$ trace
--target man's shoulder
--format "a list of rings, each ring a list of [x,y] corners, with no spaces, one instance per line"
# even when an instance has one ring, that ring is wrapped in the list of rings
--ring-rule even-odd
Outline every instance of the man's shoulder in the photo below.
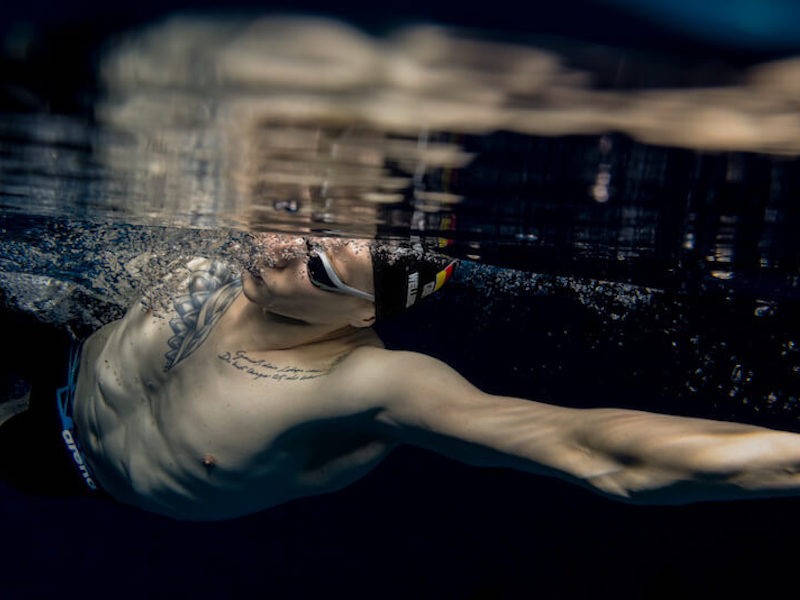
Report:
[[[387,368],[391,368],[391,364],[399,355],[404,353],[400,351],[386,349],[380,341],[376,344],[368,344],[360,345],[343,356],[337,363],[334,373],[341,378],[352,378],[357,381],[370,378]]]
[[[370,346],[361,346],[343,358],[331,375],[330,389],[344,401],[360,404],[362,409],[383,406],[395,396],[408,388],[420,385],[442,373],[443,369],[450,369],[443,363],[425,354],[400,350],[389,350],[382,347]]]
[[[387,369],[391,364],[394,351],[388,350],[381,346],[371,345],[362,345],[342,356],[331,371],[325,383],[325,395],[339,405],[355,412],[360,412],[367,409],[378,401],[380,388]]]
[[[444,364],[438,360],[428,355],[412,351],[387,349],[379,339],[377,345],[361,345],[347,355],[340,361],[339,369],[361,372],[363,377],[384,376],[391,372],[403,373],[406,369],[425,364]]]

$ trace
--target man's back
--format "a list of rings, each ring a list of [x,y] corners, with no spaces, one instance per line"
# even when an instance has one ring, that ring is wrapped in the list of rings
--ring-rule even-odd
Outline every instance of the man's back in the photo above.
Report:
[[[361,418],[341,400],[341,386],[331,385],[330,375],[361,346],[381,346],[376,334],[365,328],[330,340],[278,349],[254,339],[248,300],[233,277],[210,292],[203,291],[193,310],[181,310],[180,303],[188,298],[187,289],[179,290],[168,315],[156,315],[142,304],[133,306],[123,318],[98,332],[85,342],[76,395],[75,420],[87,458],[103,488],[120,501],[170,516],[200,520],[225,518],[253,512],[301,496],[330,491],[354,481],[380,461],[389,445],[348,424]],[[193,261],[194,274],[210,269],[210,261]]]

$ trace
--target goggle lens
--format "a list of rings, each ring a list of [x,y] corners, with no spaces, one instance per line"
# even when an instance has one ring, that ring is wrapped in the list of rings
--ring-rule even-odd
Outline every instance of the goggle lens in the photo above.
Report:
[[[310,281],[317,288],[327,291],[339,291],[329,276],[320,257],[315,251],[309,254],[307,266]]]

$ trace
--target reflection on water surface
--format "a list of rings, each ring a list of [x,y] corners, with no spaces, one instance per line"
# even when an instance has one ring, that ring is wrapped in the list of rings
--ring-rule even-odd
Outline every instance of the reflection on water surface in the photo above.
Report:
[[[715,66],[645,61],[615,49],[543,40],[538,45],[505,43],[481,35],[428,25],[408,27],[377,38],[333,20],[280,17],[251,20],[230,18],[176,17],[111,40],[99,63],[100,96],[94,103],[95,121],[49,115],[5,115],[0,122],[2,140],[3,206],[33,213],[81,212],[133,222],[165,222],[194,227],[230,226],[245,229],[329,229],[367,236],[388,219],[386,206],[434,214],[477,195],[462,180],[476,181],[470,168],[476,157],[509,161],[494,177],[500,204],[513,199],[503,187],[509,180],[552,181],[552,138],[573,166],[557,165],[579,188],[557,190],[569,200],[637,202],[641,181],[654,186],[674,185],[663,148],[681,148],[730,157],[734,180],[738,162],[748,162],[750,153],[768,154],[778,172],[800,150],[800,59],[784,59],[742,70],[723,69],[726,83],[702,84],[717,77]],[[632,164],[614,165],[614,137],[636,140]],[[522,145],[485,137],[501,130],[530,140]],[[521,199],[537,203],[541,190],[529,185]],[[652,70],[665,72],[671,87],[660,87]],[[548,156],[527,149],[545,142]],[[577,136],[587,136],[593,143],[573,143]]]

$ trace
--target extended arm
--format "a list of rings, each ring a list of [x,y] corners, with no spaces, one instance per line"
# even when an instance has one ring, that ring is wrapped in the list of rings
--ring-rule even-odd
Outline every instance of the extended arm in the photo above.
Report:
[[[359,394],[378,397],[375,424],[381,434],[397,442],[423,446],[472,465],[508,467],[563,478],[612,497],[632,502],[673,504],[705,500],[800,494],[800,435],[747,425],[616,409],[569,409],[516,398],[495,396],[481,392],[444,363],[420,354],[366,349],[350,381],[359,381]]]

